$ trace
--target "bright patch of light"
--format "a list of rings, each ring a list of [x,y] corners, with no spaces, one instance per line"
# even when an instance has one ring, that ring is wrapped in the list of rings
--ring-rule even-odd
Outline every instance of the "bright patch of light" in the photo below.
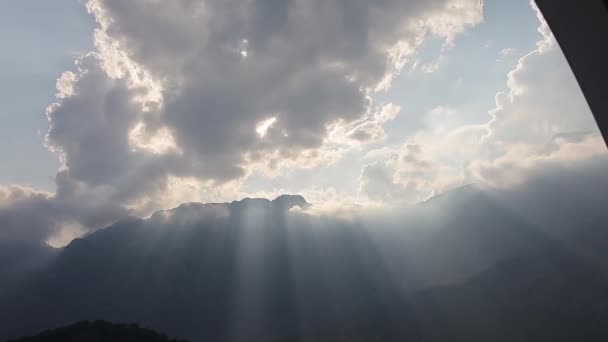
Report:
[[[256,130],[257,134],[262,138],[266,135],[267,132],[272,126],[276,121],[277,119],[276,117],[272,117],[270,118],[265,120],[261,122],[257,125]]]
[[[139,149],[146,150],[155,154],[165,154],[172,150],[179,150],[171,133],[168,128],[162,128],[158,130],[151,135],[146,132],[145,125],[140,121],[129,134],[129,143],[134,153]]]
[[[82,236],[86,233],[86,229],[81,225],[77,223],[73,223],[61,227],[57,232],[48,238],[45,242],[52,247],[56,248],[60,248],[65,246],[69,244],[73,240]]]
[[[249,43],[247,39],[244,39],[240,42],[238,50],[242,58],[244,58],[248,57],[249,53],[248,51]]]

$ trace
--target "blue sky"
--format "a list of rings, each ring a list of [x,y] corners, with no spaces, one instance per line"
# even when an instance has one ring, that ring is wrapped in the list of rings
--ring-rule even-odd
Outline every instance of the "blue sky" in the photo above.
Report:
[[[0,38],[3,44],[0,60],[3,81],[0,85],[0,102],[2,106],[0,118],[4,124],[0,126],[0,133],[4,143],[0,145],[0,158],[4,167],[0,168],[0,182],[5,183],[25,183],[50,191],[54,190],[54,175],[59,165],[56,156],[50,153],[43,145],[44,135],[48,129],[48,122],[45,115],[45,108],[54,101],[56,79],[62,72],[73,68],[75,58],[92,49],[92,34],[94,27],[94,19],[88,15],[82,3],[78,0],[52,1],[24,0],[20,1],[3,2],[0,6]]]

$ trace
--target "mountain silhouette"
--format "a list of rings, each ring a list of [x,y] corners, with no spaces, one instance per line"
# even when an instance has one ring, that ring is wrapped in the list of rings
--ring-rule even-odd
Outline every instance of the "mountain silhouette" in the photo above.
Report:
[[[182,340],[173,339],[149,329],[142,328],[135,324],[115,324],[103,321],[96,321],[92,322],[86,321],[82,321],[60,328],[48,330],[34,336],[24,337],[8,341],[11,342],[55,342],[76,341],[99,342],[179,342]]]
[[[606,217],[599,215],[574,226],[551,207],[560,230],[530,222],[525,211],[532,206],[508,194],[492,193],[469,186],[447,193],[392,216],[342,219],[289,210],[297,205],[305,209],[310,205],[300,196],[282,196],[274,200],[254,199],[214,204],[186,203],[174,209],[157,212],[148,219],[129,218],[76,240],[58,252],[50,254],[39,267],[18,278],[20,286],[0,292],[0,315],[0,338],[22,336],[83,320],[106,320],[114,322],[135,322],[190,341],[305,341],[376,340],[380,341],[561,340],[605,340],[608,330],[601,323],[608,320],[606,274],[601,267],[607,260],[603,253],[586,253],[580,241],[604,237]],[[564,204],[578,199],[563,197]]]

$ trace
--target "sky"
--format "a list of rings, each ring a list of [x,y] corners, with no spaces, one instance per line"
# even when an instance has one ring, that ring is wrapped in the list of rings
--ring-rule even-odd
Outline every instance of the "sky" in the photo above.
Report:
[[[248,197],[274,197],[284,193],[301,194],[321,213],[412,204],[466,184],[505,190],[524,183],[530,177],[580,165],[587,161],[606,157],[606,148],[580,90],[548,26],[533,3],[527,1],[469,0],[348,1],[186,0],[167,2],[144,0],[67,0],[56,2],[26,1],[0,3],[0,36],[4,43],[0,57],[0,121],[0,164],[0,238],[68,242],[71,238],[107,225],[126,215],[146,217],[156,211],[191,201],[210,202],[231,201]]]

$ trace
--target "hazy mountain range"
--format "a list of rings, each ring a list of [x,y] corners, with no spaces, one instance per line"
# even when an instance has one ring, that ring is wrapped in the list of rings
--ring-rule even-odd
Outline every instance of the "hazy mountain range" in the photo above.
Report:
[[[171,210],[157,212],[146,220],[130,218],[71,242],[63,249],[12,243],[1,250],[0,262],[0,337],[23,336],[78,321],[102,319],[117,322],[132,322],[192,341],[350,340],[354,339],[388,341],[445,341],[604,340],[608,334],[608,269],[607,232],[608,215],[602,209],[601,201],[587,194],[573,195],[559,189],[536,191],[530,187],[524,197],[515,192],[481,190],[468,186],[435,197],[412,208],[344,218],[311,215],[290,208],[310,205],[301,196],[282,196],[274,200],[250,199],[220,204],[187,203]]]

